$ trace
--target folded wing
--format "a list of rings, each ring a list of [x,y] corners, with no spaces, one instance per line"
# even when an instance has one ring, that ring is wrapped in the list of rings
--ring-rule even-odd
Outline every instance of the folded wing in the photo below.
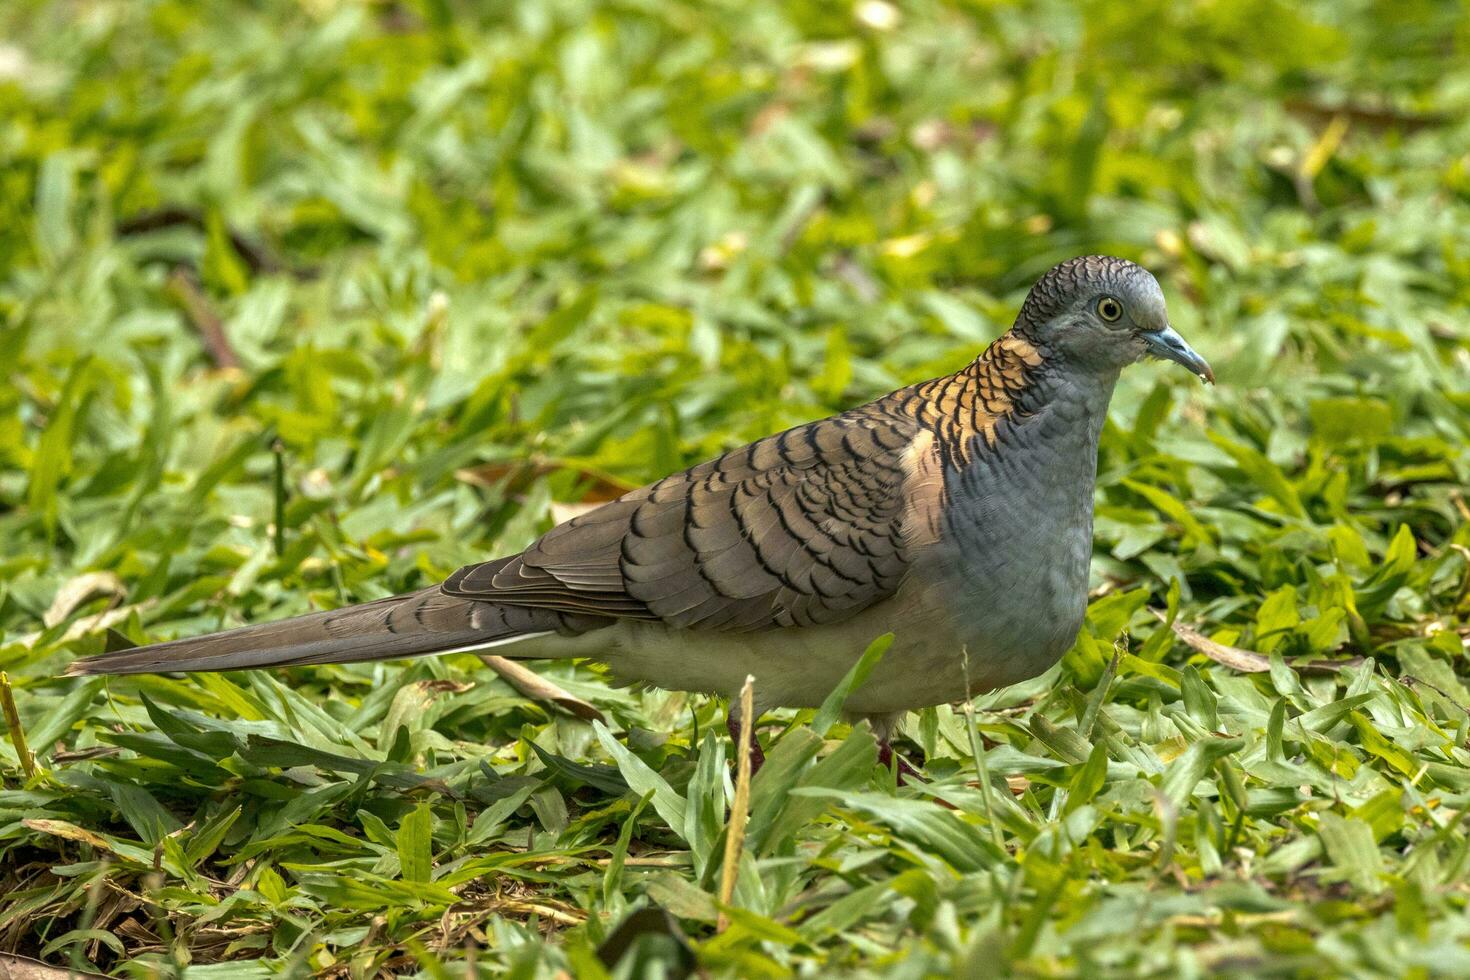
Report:
[[[917,525],[932,525],[941,488],[936,468],[926,464],[930,439],[897,395],[871,405],[774,435],[636,491],[553,529],[522,554],[460,569],[442,587],[449,595],[591,615],[652,620],[683,628],[746,631],[837,622],[894,593],[909,569]]]

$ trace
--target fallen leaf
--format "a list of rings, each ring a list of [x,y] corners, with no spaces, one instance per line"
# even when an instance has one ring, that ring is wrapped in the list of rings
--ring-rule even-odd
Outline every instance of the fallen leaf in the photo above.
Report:
[[[552,703],[581,718],[606,722],[601,711],[593,705],[571,694],[556,684],[514,661],[498,656],[482,654],[481,660],[522,694],[535,701]]]
[[[1218,643],[1210,639],[1196,629],[1178,621],[1172,624],[1172,630],[1187,646],[1217,662],[1243,672],[1258,673],[1269,672],[1271,661],[1260,653]],[[1166,621],[1165,615],[1156,609],[1152,611],[1162,621]]]
[[[602,502],[561,503],[554,502],[550,506],[551,517],[554,524],[564,523],[574,518],[590,512],[602,506]]]
[[[67,978],[83,978],[83,980],[106,980],[102,975],[75,971],[50,965],[41,961],[11,953],[0,952],[0,980],[67,980]]]
[[[462,482],[485,488],[493,488],[504,485],[512,493],[529,485],[534,479],[571,469],[586,483],[580,503],[599,504],[620,498],[636,486],[604,472],[555,460],[534,459],[526,461],[488,463],[456,470],[455,477]]]
[[[109,852],[113,850],[112,845],[100,836],[68,822],[48,819],[25,819],[20,822],[24,827],[42,833],[90,845]]]
[[[126,598],[126,586],[116,574],[110,571],[94,571],[77,576],[62,585],[55,595],[51,604],[43,616],[42,621],[47,628],[54,627],[67,620],[80,608],[95,599],[105,597],[110,599],[109,607],[114,606]]]
[[[128,620],[134,611],[142,615],[158,606],[159,601],[155,596],[140,603],[116,607],[101,611],[93,615],[83,617],[70,624],[57,642],[66,643],[113,627]],[[44,633],[40,631],[18,636],[17,642],[32,649],[42,638]]]

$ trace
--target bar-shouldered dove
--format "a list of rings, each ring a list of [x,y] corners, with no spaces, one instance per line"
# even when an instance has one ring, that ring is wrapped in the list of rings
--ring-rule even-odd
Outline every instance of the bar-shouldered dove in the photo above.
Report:
[[[891,630],[896,638],[870,678],[847,700],[846,711],[872,721],[888,759],[888,734],[904,711],[961,699],[1034,676],[1056,662],[1075,640],[1087,603],[1098,438],[1120,370],[1149,354],[1173,361],[1212,382],[1211,368],[1170,326],[1160,285],[1144,268],[1119,258],[1088,255],[1052,267],[1031,289],[1011,329],[958,372],[904,388],[857,408],[776,434],[655,482],[551,529],[524,551],[460,569],[444,582],[407,595],[75,661],[70,674],[209,671],[392,659],[487,647],[514,658],[588,658],[607,664],[615,679],[735,698],[748,674],[755,677],[756,709],[820,705],[873,639]]]

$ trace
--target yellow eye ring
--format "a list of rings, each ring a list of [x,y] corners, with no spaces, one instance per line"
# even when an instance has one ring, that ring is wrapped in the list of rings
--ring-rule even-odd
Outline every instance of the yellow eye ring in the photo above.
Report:
[[[1121,318],[1123,311],[1121,304],[1111,296],[1104,296],[1098,301],[1097,308],[1098,315],[1107,322],[1116,322]]]

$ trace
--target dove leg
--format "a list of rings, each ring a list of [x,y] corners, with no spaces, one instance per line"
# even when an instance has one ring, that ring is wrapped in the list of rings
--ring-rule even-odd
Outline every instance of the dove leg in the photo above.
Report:
[[[727,716],[727,726],[732,742],[735,760],[738,766],[738,755],[745,727],[742,721],[737,715],[737,711],[731,710]],[[756,774],[764,763],[764,755],[756,735],[753,722],[750,731],[750,740],[751,771],[752,777]]]
[[[896,759],[898,780],[899,784],[907,784],[911,782],[922,782],[922,777],[918,769],[903,756],[895,752],[891,744],[891,739],[905,713],[900,711],[890,713],[867,715],[866,719],[871,727],[878,743],[878,763],[885,768],[892,768]]]
[[[911,782],[922,782],[922,777],[919,771],[901,755],[895,752],[887,738],[883,738],[878,745],[878,763],[885,768],[891,768],[896,759],[899,784],[907,784]]]

